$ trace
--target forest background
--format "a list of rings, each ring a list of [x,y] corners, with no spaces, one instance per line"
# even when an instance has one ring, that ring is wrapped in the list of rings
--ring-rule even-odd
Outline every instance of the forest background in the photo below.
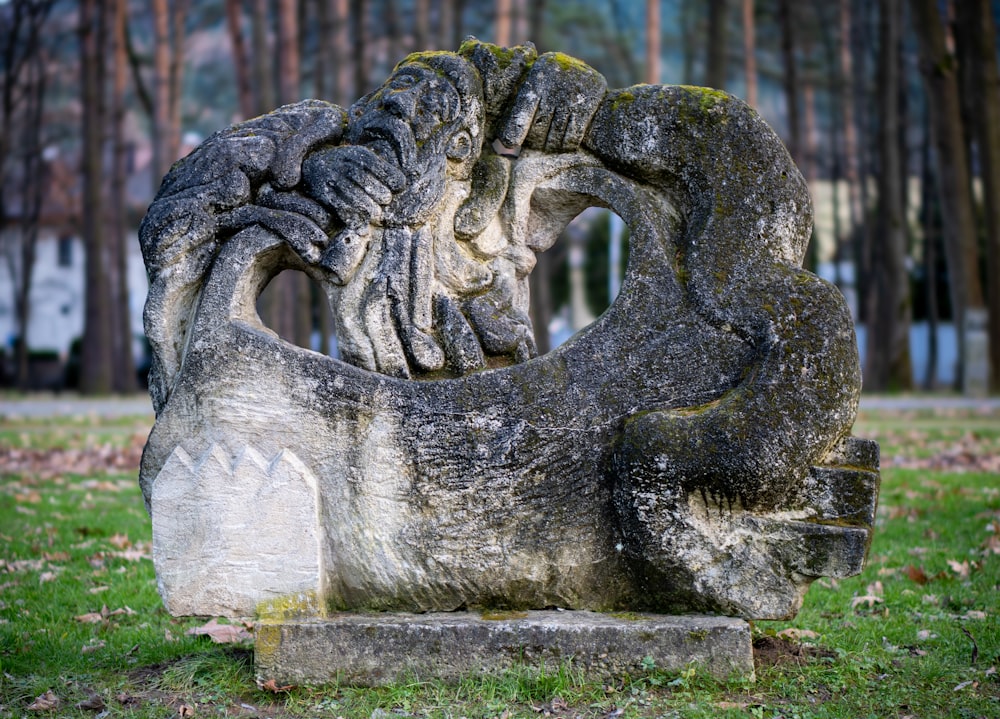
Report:
[[[10,381],[26,388],[30,382],[29,334],[39,242],[48,232],[81,238],[86,253],[82,333],[69,360],[78,388],[85,393],[131,392],[139,379],[129,313],[128,257],[135,254],[136,229],[166,170],[197,143],[219,128],[309,96],[347,105],[377,86],[405,54],[419,49],[456,49],[467,34],[505,46],[532,40],[541,52],[557,50],[580,58],[603,73],[613,88],[643,82],[696,84],[724,89],[746,100],[777,130],[828,214],[828,238],[815,235],[805,264],[841,285],[864,328],[865,389],[879,391],[936,387],[939,327],[952,326],[957,360],[954,385],[969,394],[986,390],[976,377],[992,377],[992,392],[1000,381],[1000,85],[996,41],[999,0],[813,0],[559,0],[0,0],[0,267],[12,288],[15,328],[5,363]],[[532,277],[532,309],[540,351],[550,347],[550,319],[571,299],[571,272],[584,268],[588,310],[596,315],[610,302],[617,261],[607,262],[615,224],[606,217],[591,222],[586,233],[541,256]],[[297,344],[328,346],[330,314],[304,275],[286,272],[274,280],[260,303],[266,324]],[[926,324],[927,362],[915,377],[910,326],[916,321]],[[589,261],[574,261],[574,245]]]

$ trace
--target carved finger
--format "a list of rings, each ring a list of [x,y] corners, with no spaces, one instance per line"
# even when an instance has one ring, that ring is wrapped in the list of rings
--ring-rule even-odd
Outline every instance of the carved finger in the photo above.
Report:
[[[370,175],[394,192],[401,191],[406,185],[406,177],[395,163],[379,156],[369,148],[361,145],[342,147],[342,154],[345,161],[363,169],[366,175]]]
[[[314,147],[323,144],[333,144],[340,140],[347,122],[346,110],[330,103],[318,104],[322,101],[309,101],[315,105],[303,109],[311,116],[301,128],[283,138],[271,167],[271,171],[274,183],[280,188],[289,189],[298,184],[301,178],[302,164],[305,157]]]
[[[445,294],[437,294],[434,301],[435,321],[443,340],[446,363],[451,370],[462,375],[485,367],[485,355],[476,334],[455,302]]]
[[[353,163],[345,165],[343,174],[345,179],[349,179],[363,189],[367,195],[380,205],[384,206],[392,202],[393,194],[389,187],[384,184],[376,177],[372,173],[369,168]]]
[[[506,146],[511,148],[523,145],[533,124],[540,100],[540,96],[532,84],[526,82],[519,92],[507,120],[498,134],[498,139]]]
[[[379,372],[391,376],[408,379],[410,374],[403,346],[397,331],[392,309],[392,299],[389,295],[385,281],[371,284],[366,297],[365,307],[362,309],[363,321],[372,344],[376,367]]]
[[[382,206],[372,199],[364,187],[346,178],[343,178],[329,188],[328,204],[348,227],[357,228],[382,219]]]
[[[329,213],[317,202],[296,192],[279,192],[274,190],[270,184],[265,184],[258,191],[255,205],[293,212],[307,217],[325,231],[329,229],[332,219]]]
[[[295,213],[250,205],[246,205],[219,216],[219,225],[221,229],[237,231],[256,224],[275,233],[297,252],[303,260],[309,264],[317,264],[320,259],[320,248],[327,243],[328,237],[318,226],[307,218]]]
[[[431,233],[428,229],[424,228],[412,234],[412,246],[410,266],[410,280],[409,284],[411,308],[410,319],[414,327],[427,332],[431,329],[433,320],[432,295],[432,285],[434,278],[433,238]]]

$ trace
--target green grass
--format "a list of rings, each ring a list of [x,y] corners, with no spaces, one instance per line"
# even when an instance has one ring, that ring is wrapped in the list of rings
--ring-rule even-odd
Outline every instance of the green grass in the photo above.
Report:
[[[0,717],[45,716],[27,708],[49,690],[63,702],[53,716],[92,717],[103,710],[73,707],[98,695],[107,717],[164,718],[194,712],[193,716],[292,717],[386,717],[395,714],[423,717],[752,717],[774,719],[841,717],[953,717],[960,719],[1000,716],[1000,509],[1000,476],[974,470],[1000,453],[1000,416],[965,412],[882,412],[862,414],[855,433],[880,439],[884,457],[931,467],[960,444],[966,459],[946,465],[950,470],[885,468],[876,534],[865,573],[849,580],[816,582],[794,622],[758,622],[753,629],[759,643],[793,653],[759,665],[756,680],[717,681],[694,669],[672,674],[651,670],[604,684],[588,683],[563,666],[539,673],[523,669],[457,683],[411,682],[370,690],[335,685],[270,693],[255,686],[250,646],[221,646],[185,633],[205,620],[171,618],[162,608],[149,555],[150,529],[133,473],[93,471],[94,463],[119,453],[134,463],[148,420],[0,420]],[[789,641],[788,628],[798,629],[799,639]],[[93,623],[76,618],[97,614]]]

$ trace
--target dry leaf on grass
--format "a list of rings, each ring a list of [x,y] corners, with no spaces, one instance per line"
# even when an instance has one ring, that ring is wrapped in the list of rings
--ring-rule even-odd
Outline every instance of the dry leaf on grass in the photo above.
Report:
[[[291,691],[294,687],[294,685],[277,685],[276,681],[272,678],[264,682],[258,682],[258,687],[262,690],[274,693],[281,693]]]
[[[100,695],[94,693],[89,696],[89,698],[76,704],[74,708],[98,712],[103,711],[106,707],[104,700]]]
[[[871,608],[877,603],[881,603],[884,601],[881,597],[869,594],[869,595],[854,597],[851,601],[852,608],[856,608],[861,605],[864,604]]]
[[[235,643],[252,640],[252,636],[244,627],[236,625],[222,624],[218,623],[217,619],[213,618],[204,625],[190,629],[185,633],[188,635],[207,635],[214,643]]]
[[[791,627],[783,630],[777,633],[777,636],[786,639],[797,641],[803,639],[815,639],[819,637],[819,634],[807,629],[800,629]]]
[[[50,690],[35,699],[34,702],[26,708],[30,711],[39,712],[45,712],[54,711],[61,707],[62,701]]]
[[[923,568],[917,567],[911,564],[906,567],[906,572],[909,579],[921,585],[925,584],[930,580]]]
[[[948,567],[961,579],[968,579],[971,571],[969,563],[967,559],[960,563],[955,560],[947,560]]]

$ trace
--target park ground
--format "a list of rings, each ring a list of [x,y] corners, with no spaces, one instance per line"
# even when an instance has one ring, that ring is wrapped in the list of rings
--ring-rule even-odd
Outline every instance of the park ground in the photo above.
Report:
[[[0,395],[0,718],[29,717],[330,717],[388,719],[396,717],[625,717],[753,717],[758,719],[902,717],[978,719],[1000,715],[1000,401],[925,396],[865,397],[855,430],[856,435],[877,439],[882,447],[882,488],[875,535],[865,573],[852,579],[816,581],[794,621],[754,623],[756,678],[711,679],[693,666],[680,673],[663,673],[651,664],[640,674],[598,684],[585,682],[564,666],[539,673],[520,670],[456,683],[411,682],[372,691],[337,685],[312,688],[256,685],[247,627],[171,617],[162,609],[149,556],[150,528],[136,482],[138,460],[153,418],[147,397],[84,400],[72,397]]]

